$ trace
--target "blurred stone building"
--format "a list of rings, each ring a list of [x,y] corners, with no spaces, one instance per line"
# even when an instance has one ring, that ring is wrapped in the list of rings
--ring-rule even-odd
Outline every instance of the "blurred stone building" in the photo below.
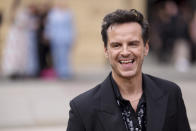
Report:
[[[143,13],[146,14],[146,0],[106,0],[108,1],[102,0],[81,0],[83,1],[77,0],[67,0],[69,8],[73,11],[74,15],[75,24],[76,24],[77,37],[76,42],[73,49],[72,56],[72,63],[75,69],[78,70],[92,68],[90,67],[97,68],[101,68],[105,66],[106,65],[106,61],[104,55],[103,44],[100,33],[102,20],[106,13],[108,13],[115,10],[119,8],[126,9],[135,8],[139,10]],[[3,21],[2,26],[0,29],[0,52],[2,55],[2,51],[4,46],[6,36],[11,22],[10,23],[10,19],[11,15],[15,12],[11,12],[11,9],[13,5],[14,0],[1,0],[0,5],[0,10],[2,11],[3,17]],[[54,1],[55,0],[21,0],[22,7],[23,6],[25,6],[31,3],[38,4],[42,4]]]

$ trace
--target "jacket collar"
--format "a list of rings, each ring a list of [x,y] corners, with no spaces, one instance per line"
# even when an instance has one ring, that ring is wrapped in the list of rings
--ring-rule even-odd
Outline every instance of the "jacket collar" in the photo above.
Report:
[[[112,86],[111,79],[110,75],[112,74],[110,72],[110,74],[102,84],[101,85],[100,105],[99,118],[102,124],[105,131],[110,131],[114,130],[119,131],[126,131],[126,128],[120,112],[121,112],[117,104],[114,93]]]
[[[157,131],[162,130],[163,125],[164,121],[165,118],[164,118],[167,106],[166,107],[168,98],[165,92],[162,91],[159,87],[151,78],[151,77],[145,74],[142,74],[142,77],[145,95],[146,99],[147,107],[147,131]],[[120,112],[121,112],[117,104],[112,86],[110,72],[110,74],[101,85],[100,96],[100,105],[99,114],[100,112],[99,118],[105,130],[106,131],[116,130],[121,131],[125,131],[126,129]]]
[[[147,131],[158,131],[162,130],[162,129],[164,122],[167,105],[168,97],[167,93],[160,89],[159,85],[153,80],[151,76],[143,74],[142,77],[143,81],[144,89],[146,95],[147,115]]]

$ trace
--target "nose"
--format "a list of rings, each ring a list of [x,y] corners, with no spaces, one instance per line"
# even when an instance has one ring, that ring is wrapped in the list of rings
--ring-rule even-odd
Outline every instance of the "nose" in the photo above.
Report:
[[[121,55],[123,56],[127,56],[131,53],[130,52],[127,46],[125,44],[122,48]]]

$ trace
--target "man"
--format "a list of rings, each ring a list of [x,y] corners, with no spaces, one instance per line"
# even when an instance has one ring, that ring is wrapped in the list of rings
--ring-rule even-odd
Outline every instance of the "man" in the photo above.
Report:
[[[142,73],[142,65],[144,57],[148,54],[149,48],[148,42],[149,38],[149,28],[148,24],[144,19],[142,14],[133,9],[131,10],[118,10],[107,15],[103,18],[102,30],[101,34],[104,42],[105,54],[111,65],[112,71],[108,77],[103,82],[92,89],[84,93],[73,99],[70,103],[71,107],[67,131],[147,131],[190,131],[190,129],[182,96],[180,88],[175,84],[171,82]]]

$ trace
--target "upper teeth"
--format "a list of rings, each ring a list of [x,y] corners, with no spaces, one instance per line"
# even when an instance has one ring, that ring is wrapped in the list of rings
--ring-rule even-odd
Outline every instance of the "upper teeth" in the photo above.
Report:
[[[131,63],[134,61],[132,60],[129,60],[125,61],[120,61],[122,64]]]

